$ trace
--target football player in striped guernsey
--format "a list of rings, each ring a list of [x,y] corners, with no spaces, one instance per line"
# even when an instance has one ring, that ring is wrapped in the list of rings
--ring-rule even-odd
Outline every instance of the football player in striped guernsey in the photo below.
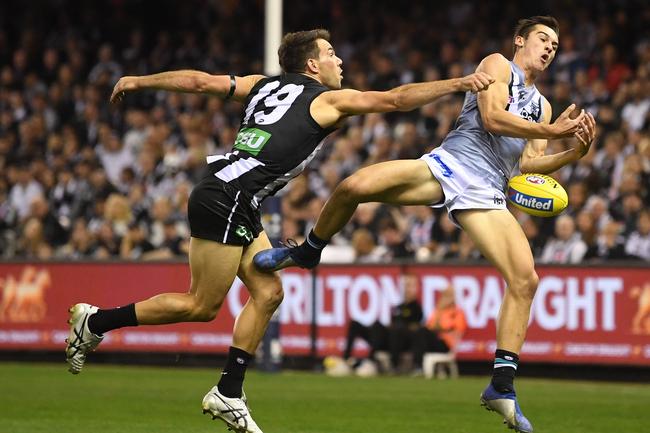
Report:
[[[240,277],[251,295],[235,322],[232,345],[220,380],[203,399],[204,412],[221,419],[236,432],[262,432],[250,415],[242,389],[245,371],[264,333],[270,318],[282,300],[283,294],[280,278],[276,273],[262,272],[255,268],[252,260],[255,254],[272,246],[260,223],[260,204],[267,197],[274,194],[302,171],[322,146],[323,140],[350,115],[415,109],[451,92],[482,91],[494,81],[486,72],[478,72],[462,78],[404,85],[388,91],[359,91],[342,88],[342,61],[336,55],[327,31],[318,29],[285,35],[279,49],[279,60],[283,72],[277,76],[250,75],[246,76],[216,75],[190,70],[170,71],[147,76],[129,76],[121,78],[114,89],[110,102],[118,102],[126,93],[145,89],[202,93],[242,102],[244,107],[240,128],[231,152],[207,157],[210,174],[194,188],[189,199],[188,212],[191,234],[189,257],[191,280],[187,293],[166,293],[118,308],[102,309],[82,302],[70,308],[70,332],[66,353],[72,374],[81,372],[87,354],[101,342],[105,333],[122,327],[214,320],[236,276]]]

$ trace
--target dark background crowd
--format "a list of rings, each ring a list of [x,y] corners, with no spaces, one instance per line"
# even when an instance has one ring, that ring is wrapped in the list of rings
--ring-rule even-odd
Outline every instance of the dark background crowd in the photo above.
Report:
[[[243,75],[263,72],[264,2],[247,0],[157,1],[3,1],[0,5],[0,256],[7,258],[52,259],[159,259],[186,255],[189,238],[185,207],[193,185],[205,175],[205,156],[229,151],[239,126],[241,105],[214,97],[151,91],[128,95],[120,106],[111,106],[107,100],[119,76],[148,74],[176,68]],[[623,259],[650,261],[650,6],[645,1],[540,1],[529,4],[459,1],[422,2],[285,0],[284,31],[323,27],[330,29],[334,47],[344,62],[344,85],[361,90],[384,90],[409,82],[457,77],[471,73],[484,56],[497,51],[512,58],[512,30],[518,18],[550,13],[560,20],[560,47],[554,62],[536,85],[552,104],[555,117],[573,102],[597,116],[598,134],[592,149],[582,160],[553,174],[569,192],[569,206],[562,216],[546,220],[515,212],[540,262],[569,263]],[[307,233],[336,184],[362,166],[398,158],[415,158],[439,145],[460,112],[464,96],[459,93],[408,113],[377,114],[354,118],[333,135],[322,154],[281,194],[282,238],[301,238]],[[428,261],[481,259],[470,239],[450,223],[445,213],[425,207],[394,207],[365,203],[341,234],[335,237],[327,259],[379,262],[394,259]],[[549,142],[549,153],[568,149],[568,139]]]

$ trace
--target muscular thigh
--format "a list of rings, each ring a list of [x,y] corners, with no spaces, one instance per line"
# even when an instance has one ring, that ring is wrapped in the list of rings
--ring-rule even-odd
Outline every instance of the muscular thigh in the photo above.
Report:
[[[189,260],[192,280],[190,292],[198,298],[203,305],[215,304],[220,305],[231,286],[237,273],[242,254],[242,247],[224,244],[214,241],[191,237],[190,242]]]
[[[277,272],[261,272],[254,267],[253,258],[256,253],[266,249],[273,248],[265,232],[261,232],[257,238],[249,245],[245,247],[242,255],[237,274],[247,288],[253,299],[255,299],[259,296],[264,295],[268,296],[274,294],[281,295],[282,290],[280,277]]]
[[[442,188],[431,172],[426,163],[421,160],[396,160],[376,164],[364,168],[358,171],[345,181],[350,181],[355,191],[361,194],[366,201],[375,201],[398,205],[426,205],[438,202],[443,198]]]
[[[507,281],[522,277],[526,278],[534,269],[534,261],[528,241],[519,224],[510,212],[506,210],[459,210],[455,211],[455,217],[483,255],[495,265]]]

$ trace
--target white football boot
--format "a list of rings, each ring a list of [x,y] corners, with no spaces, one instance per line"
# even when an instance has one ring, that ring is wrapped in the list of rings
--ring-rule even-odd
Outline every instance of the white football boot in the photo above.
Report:
[[[225,422],[228,428],[238,433],[263,433],[252,418],[248,409],[245,394],[240,398],[230,398],[225,396],[220,393],[217,386],[214,386],[203,399],[202,405],[204,414],[208,413],[212,415],[212,419],[220,419]]]
[[[103,340],[104,336],[98,336],[89,331],[88,326],[88,318],[97,312],[99,308],[85,303],[80,303],[73,306],[69,309],[70,317],[68,321],[70,328],[69,336],[66,340],[67,344],[66,351],[66,360],[70,365],[68,371],[73,374],[79,374],[84,364],[87,354],[95,349],[99,344]]]

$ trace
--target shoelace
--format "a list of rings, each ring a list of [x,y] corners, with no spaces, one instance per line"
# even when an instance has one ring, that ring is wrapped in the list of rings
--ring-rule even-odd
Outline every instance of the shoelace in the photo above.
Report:
[[[279,242],[281,246],[291,249],[296,248],[299,246],[297,242],[293,239],[289,238],[285,241],[281,241]]]

